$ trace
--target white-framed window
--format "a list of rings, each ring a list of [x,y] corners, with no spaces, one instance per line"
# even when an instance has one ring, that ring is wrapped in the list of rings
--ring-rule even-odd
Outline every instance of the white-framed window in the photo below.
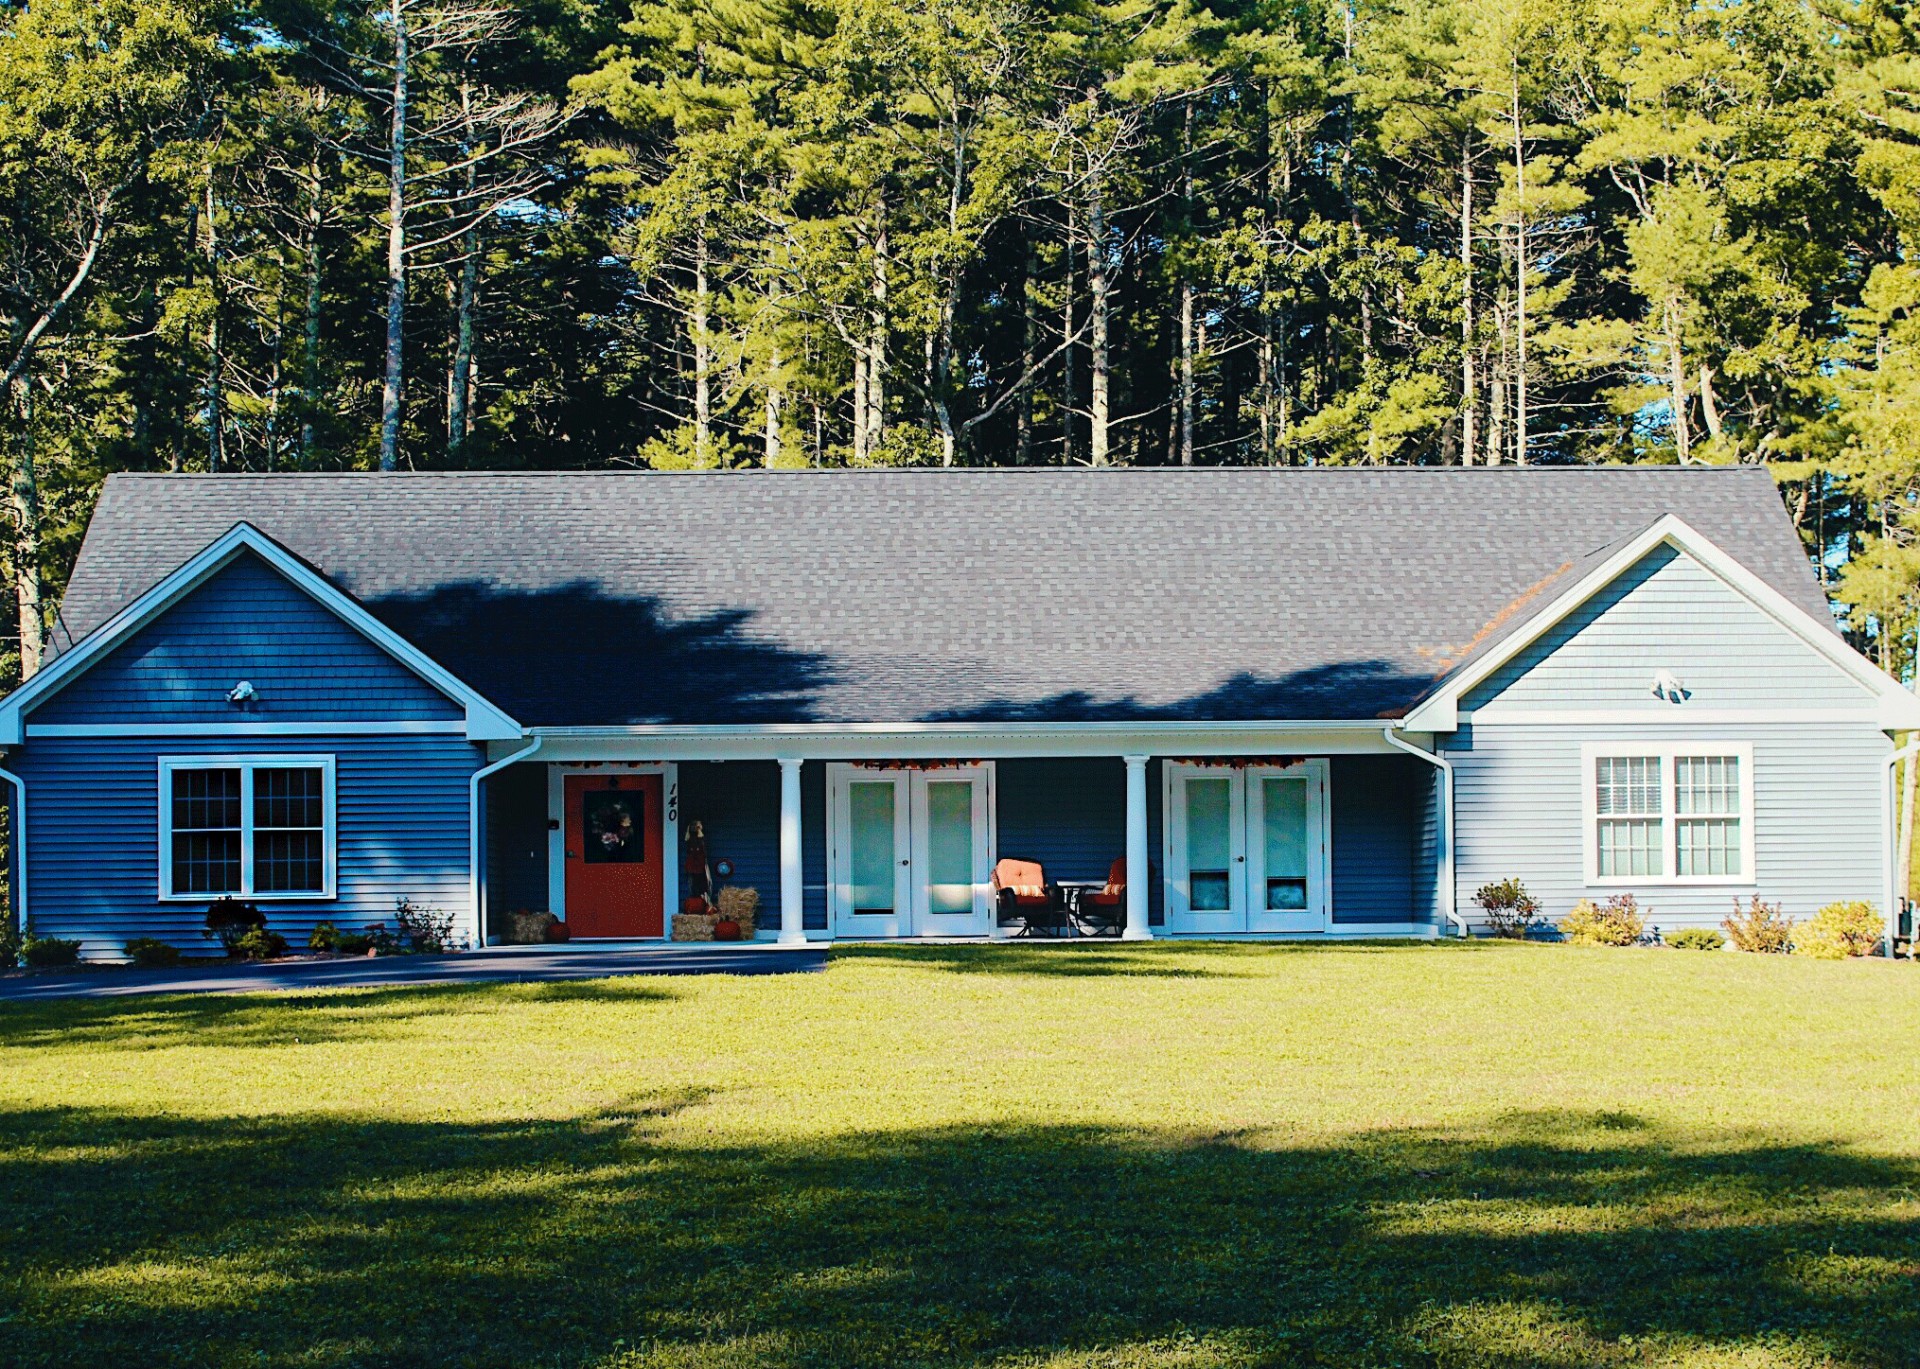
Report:
[[[227,895],[255,900],[333,898],[335,890],[335,767],[332,755],[182,755],[159,759],[159,894],[162,900],[202,902]]]
[[[1754,883],[1752,754],[1750,744],[1721,742],[1663,743],[1594,743],[1583,746],[1585,877],[1587,884],[1612,885],[1659,884],[1748,885]]]

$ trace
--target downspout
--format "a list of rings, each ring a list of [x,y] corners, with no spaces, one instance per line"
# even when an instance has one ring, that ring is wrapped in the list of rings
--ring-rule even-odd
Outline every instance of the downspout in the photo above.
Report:
[[[11,825],[16,858],[14,864],[15,897],[19,932],[24,937],[28,931],[27,836],[26,816],[27,810],[27,792],[24,780],[13,772],[0,767],[0,780],[12,784],[16,792]]]
[[[469,878],[472,931],[471,949],[484,947],[484,923],[483,900],[485,895],[484,862],[482,847],[483,815],[482,806],[482,781],[513,764],[529,758],[541,749],[544,738],[536,735],[528,746],[478,770],[471,776]]]
[[[1438,768],[1441,773],[1441,796],[1442,812],[1439,835],[1440,846],[1437,875],[1442,915],[1454,928],[1459,937],[1468,938],[1471,934],[1467,923],[1456,908],[1454,841],[1454,771],[1450,760],[1436,751],[1429,752],[1413,745],[1397,735],[1395,727],[1390,724],[1383,731],[1384,740],[1392,747]]]
[[[1889,959],[1894,957],[1898,925],[1901,892],[1895,888],[1899,859],[1895,847],[1899,836],[1893,793],[1895,767],[1903,760],[1920,754],[1920,739],[1890,754],[1885,760],[1881,801],[1883,828],[1883,878],[1885,933],[1885,954]],[[1916,935],[1910,945],[1910,957],[1915,957],[1920,935]]]

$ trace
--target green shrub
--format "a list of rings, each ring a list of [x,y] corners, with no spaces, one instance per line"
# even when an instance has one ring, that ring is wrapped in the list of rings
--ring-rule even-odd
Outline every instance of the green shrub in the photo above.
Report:
[[[1495,937],[1516,939],[1524,937],[1528,929],[1538,921],[1540,905],[1527,891],[1521,881],[1511,878],[1482,886],[1472,897],[1482,910],[1489,928]]]
[[[229,955],[235,955],[237,943],[253,931],[264,929],[266,922],[265,914],[255,905],[228,897],[219,899],[209,906],[205,919],[204,938],[218,939],[224,951]]]
[[[1748,907],[1743,909],[1738,899],[1734,899],[1734,913],[1720,924],[1737,950],[1745,952],[1768,954],[1787,954],[1792,946],[1793,921],[1784,916],[1779,905],[1766,903],[1756,894],[1751,897]]]
[[[255,927],[237,938],[230,949],[230,953],[234,958],[246,960],[264,960],[286,956],[290,947],[284,937],[263,927]]]
[[[419,953],[437,954],[452,949],[454,914],[413,902],[408,896],[396,899],[395,919],[401,950]]]
[[[338,949],[340,934],[334,924],[329,921],[322,921],[315,926],[308,939],[308,948],[317,951],[334,951]]]
[[[28,935],[22,943],[21,955],[27,965],[40,968],[68,966],[76,964],[81,943],[76,940],[65,940],[57,938],[42,938]]]
[[[0,969],[12,969],[19,963],[22,941],[19,930],[10,917],[0,916]]]
[[[1615,894],[1599,906],[1583,898],[1558,925],[1569,941],[1580,945],[1629,946],[1636,945],[1645,932],[1645,920],[1632,894]]]
[[[181,957],[177,948],[166,942],[153,938],[142,937],[128,942],[125,947],[126,954],[137,967],[170,967],[178,964]]]
[[[1676,949],[1710,951],[1722,950],[1726,944],[1726,938],[1721,932],[1706,928],[1684,928],[1665,937],[1665,944]]]
[[[345,955],[365,955],[372,946],[372,939],[364,933],[341,933],[336,938],[332,947],[335,952]]]
[[[1884,934],[1884,922],[1877,908],[1871,902],[1852,900],[1832,903],[1822,908],[1807,922],[1794,927],[1792,933],[1792,948],[1795,953],[1823,959],[1840,959],[1875,955],[1880,951]]]

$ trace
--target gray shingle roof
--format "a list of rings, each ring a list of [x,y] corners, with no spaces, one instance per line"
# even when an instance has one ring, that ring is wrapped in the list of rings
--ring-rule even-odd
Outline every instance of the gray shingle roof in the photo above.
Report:
[[[66,596],[60,638],[75,641],[241,519],[275,537],[524,724],[813,721],[1370,718],[1402,712],[1443,674],[1547,605],[1588,559],[1667,513],[1677,514],[1823,621],[1829,614],[1768,474],[1755,468],[1407,469],[1296,469],[117,476],[104,489]]]

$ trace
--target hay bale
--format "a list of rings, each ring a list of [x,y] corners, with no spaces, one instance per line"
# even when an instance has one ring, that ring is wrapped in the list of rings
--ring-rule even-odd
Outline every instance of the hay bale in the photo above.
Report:
[[[680,942],[710,942],[714,940],[713,927],[720,918],[714,913],[676,913],[672,919],[671,941]]]
[[[559,921],[552,912],[520,909],[513,912],[509,917],[505,938],[508,944],[527,945],[542,944],[549,940],[549,929]]]
[[[732,919],[740,924],[743,939],[751,939],[755,934],[759,895],[756,888],[729,886],[720,890],[717,896],[718,917],[722,919]]]

